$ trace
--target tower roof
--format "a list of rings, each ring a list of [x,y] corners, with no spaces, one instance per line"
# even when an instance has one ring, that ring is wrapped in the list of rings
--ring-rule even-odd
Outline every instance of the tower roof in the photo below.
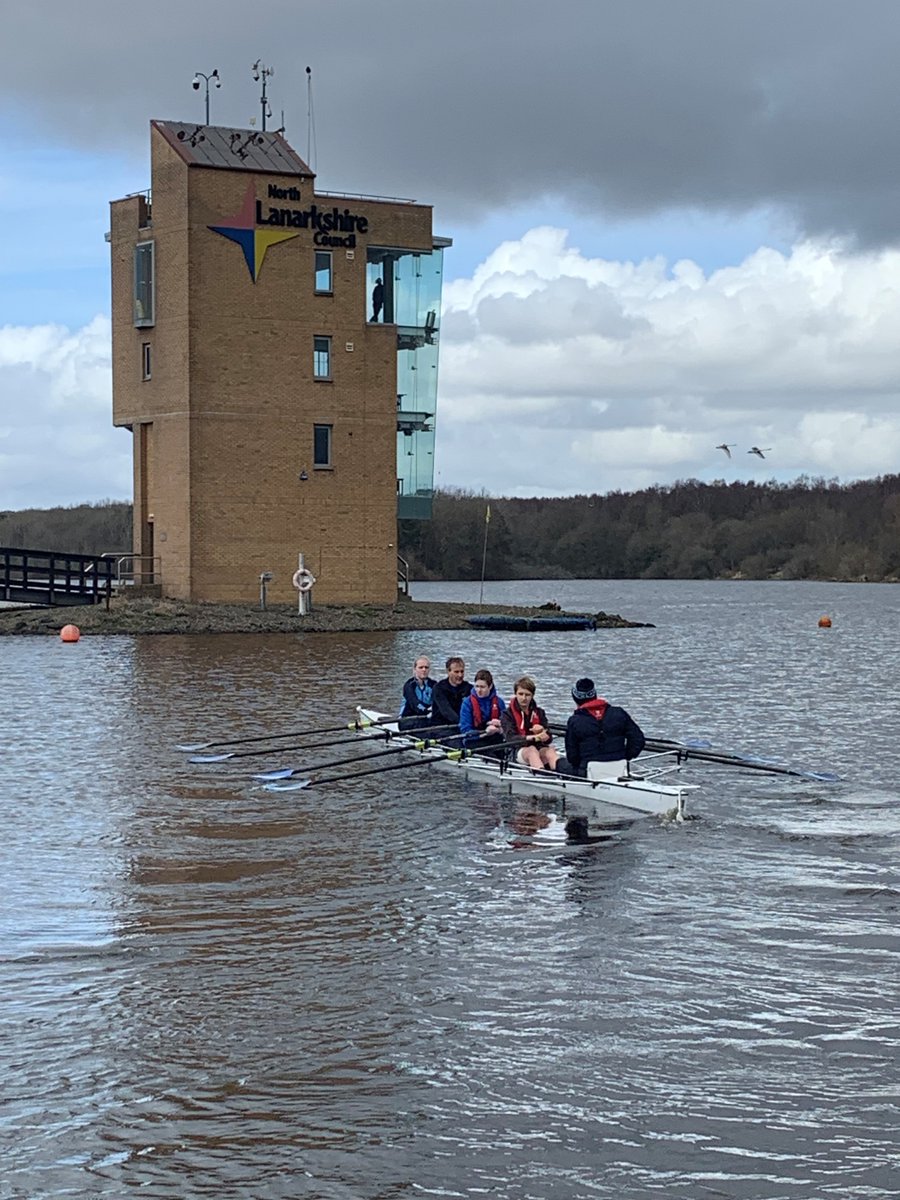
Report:
[[[150,125],[161,134],[187,165],[232,170],[244,170],[259,173],[290,174],[314,178],[314,173],[293,149],[280,133],[274,132],[199,125],[192,122],[185,122],[153,120]]]

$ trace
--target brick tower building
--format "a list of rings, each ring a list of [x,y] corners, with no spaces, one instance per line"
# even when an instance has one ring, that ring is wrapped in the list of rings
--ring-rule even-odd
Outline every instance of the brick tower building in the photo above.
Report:
[[[402,200],[315,192],[315,176],[280,134],[156,121],[151,123],[151,190],[111,203],[113,422],[132,430],[134,443],[134,546],[136,572],[161,584],[164,595],[196,601],[255,601],[261,573],[271,572],[270,599],[287,602],[296,596],[291,581],[300,553],[317,580],[314,596],[325,603],[392,602],[397,596],[397,517],[430,517],[443,248],[451,243],[433,236],[431,207]]]

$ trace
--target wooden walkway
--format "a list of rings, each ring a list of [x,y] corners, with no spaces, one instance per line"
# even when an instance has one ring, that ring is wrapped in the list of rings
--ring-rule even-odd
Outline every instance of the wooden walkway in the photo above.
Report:
[[[116,566],[111,560],[93,556],[17,548],[0,547],[0,599],[13,603],[59,606],[95,604],[105,600],[108,607]]]

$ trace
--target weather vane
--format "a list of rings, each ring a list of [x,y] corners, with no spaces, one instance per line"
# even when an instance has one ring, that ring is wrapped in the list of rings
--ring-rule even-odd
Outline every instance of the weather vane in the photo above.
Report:
[[[261,98],[260,99],[262,115],[262,131],[265,132],[267,127],[266,125],[267,117],[271,116],[271,110],[268,104],[266,92],[267,88],[267,79],[274,75],[274,68],[265,66],[260,58],[252,65],[253,77],[254,81],[262,82]]]
[[[199,90],[201,85],[200,82],[201,79],[205,81],[205,124],[208,126],[210,122],[210,83],[214,80],[216,88],[221,88],[221,83],[217,69],[214,69],[209,75],[202,72],[196,72],[192,84],[194,90]]]

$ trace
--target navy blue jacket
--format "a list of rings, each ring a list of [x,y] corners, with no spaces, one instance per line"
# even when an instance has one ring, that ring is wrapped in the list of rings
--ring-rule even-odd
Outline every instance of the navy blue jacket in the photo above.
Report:
[[[577,709],[567,722],[565,741],[566,757],[574,773],[585,776],[587,764],[596,761],[630,760],[638,756],[646,744],[644,734],[637,724],[623,708],[609,705],[603,709],[604,701],[591,701]],[[602,721],[594,714],[602,711]]]
[[[430,724],[433,698],[433,692],[436,682],[429,677],[421,685],[414,675],[407,680],[403,687],[402,700],[402,706],[399,714],[401,718],[417,718],[416,724]]]

